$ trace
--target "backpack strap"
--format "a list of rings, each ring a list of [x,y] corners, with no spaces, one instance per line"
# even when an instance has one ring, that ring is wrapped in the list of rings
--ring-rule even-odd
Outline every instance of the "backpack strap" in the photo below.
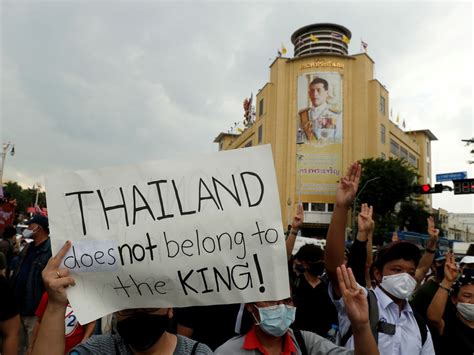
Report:
[[[200,343],[196,341],[194,344],[190,354],[193,355],[196,353],[197,348]]]
[[[373,290],[368,290],[367,299],[368,303],[369,315],[369,322],[371,330],[375,340],[376,344],[378,344],[378,333],[379,313],[377,299],[375,294]],[[347,342],[352,335],[352,329],[350,326],[348,330],[341,338],[341,346],[345,346]]]
[[[427,339],[427,325],[425,320],[424,319],[417,311],[413,310],[414,316],[420,331],[422,341],[422,345],[423,347]]]
[[[293,333],[295,337],[296,342],[297,342],[302,354],[303,355],[308,355],[307,349],[305,343],[303,336],[300,330],[293,330]]]

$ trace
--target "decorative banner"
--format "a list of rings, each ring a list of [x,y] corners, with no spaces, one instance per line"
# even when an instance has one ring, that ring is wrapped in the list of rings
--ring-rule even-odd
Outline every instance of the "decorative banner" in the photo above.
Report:
[[[63,173],[46,177],[46,188],[53,254],[59,250],[67,239],[72,241],[72,246],[62,265],[74,274],[76,286],[68,290],[68,298],[81,324],[85,324],[93,320],[121,309],[221,304],[283,299],[289,297],[289,285],[284,237],[276,179],[271,148],[267,146],[221,152],[199,158],[173,161],[160,161],[131,166]]]
[[[313,72],[298,76],[297,102],[299,131],[297,153],[298,157],[297,164],[297,194],[302,197],[303,201],[329,203],[333,202],[338,181],[341,176],[342,163],[343,121],[343,105],[342,82],[341,74],[337,72]]]

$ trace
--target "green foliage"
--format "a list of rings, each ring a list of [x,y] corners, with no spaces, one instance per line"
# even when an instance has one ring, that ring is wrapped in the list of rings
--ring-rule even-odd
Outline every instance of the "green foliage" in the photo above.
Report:
[[[401,230],[405,229],[409,231],[414,232],[425,234],[427,233],[427,218],[431,215],[426,209],[423,203],[414,201],[404,202],[401,205],[400,210],[397,216],[398,225]]]
[[[371,159],[365,159],[360,162],[362,166],[362,174],[359,186],[363,187],[368,180],[378,177],[381,179],[369,183],[359,196],[359,201],[368,203],[373,206],[377,214],[384,215],[393,211],[396,204],[408,198],[412,192],[414,183],[417,176],[416,170],[403,159],[397,159],[391,158],[387,160],[370,158]]]
[[[18,183],[13,181],[10,181],[5,183],[3,188],[6,199],[11,200],[16,200],[16,212],[19,213],[26,214],[26,209],[29,207],[33,207],[35,202],[36,196],[36,189],[32,187],[24,189]],[[46,207],[46,197],[44,192],[40,192],[38,199],[38,205],[41,207]]]
[[[416,171],[406,160],[390,158],[387,160],[380,158],[369,158],[361,161],[362,169],[362,173],[359,190],[360,194],[358,198],[358,204],[367,203],[374,207],[374,218],[375,222],[374,243],[379,244],[387,238],[397,227],[399,221],[395,212],[395,205],[399,202],[409,201],[417,175]],[[379,179],[368,182],[369,180],[379,178]]]

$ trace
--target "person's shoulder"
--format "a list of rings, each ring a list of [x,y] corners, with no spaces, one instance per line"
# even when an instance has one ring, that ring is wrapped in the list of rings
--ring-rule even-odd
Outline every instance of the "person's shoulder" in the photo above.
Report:
[[[338,354],[354,354],[351,350],[343,348],[333,343],[329,340],[313,332],[301,330],[301,334],[308,353],[318,353],[323,354],[327,353],[333,349],[338,349],[342,352],[338,352]]]
[[[245,350],[241,349],[245,339],[245,336],[241,335],[238,335],[230,339],[216,349],[214,353],[223,355],[239,353],[245,353]]]
[[[96,354],[116,354],[118,349],[120,354],[128,354],[130,353],[127,348],[121,337],[117,334],[104,334],[102,335],[95,335],[91,337],[84,343],[82,343],[73,348],[69,353],[71,355]]]
[[[205,344],[196,341],[181,335],[177,335],[178,339],[174,355],[189,355],[193,353],[193,349],[196,345],[194,354],[200,355],[201,354],[213,354],[212,350]]]

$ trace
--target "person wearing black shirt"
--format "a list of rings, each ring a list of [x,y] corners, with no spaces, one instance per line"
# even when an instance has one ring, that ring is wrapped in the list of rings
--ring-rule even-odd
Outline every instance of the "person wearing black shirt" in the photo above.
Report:
[[[453,254],[449,253],[446,258],[444,277],[428,309],[427,314],[429,322],[435,327],[441,337],[441,348],[437,354],[473,355],[474,351],[474,276],[469,272],[464,272],[459,279],[455,281],[458,273]]]
[[[295,329],[311,331],[316,333],[324,337],[328,337],[328,333],[333,329],[337,329],[337,311],[328,294],[328,285],[323,276],[324,270],[324,252],[319,246],[311,244],[306,244],[301,247],[295,256],[302,268],[302,272],[295,281],[293,285],[293,296],[296,307],[296,312],[295,321],[293,325]]]

